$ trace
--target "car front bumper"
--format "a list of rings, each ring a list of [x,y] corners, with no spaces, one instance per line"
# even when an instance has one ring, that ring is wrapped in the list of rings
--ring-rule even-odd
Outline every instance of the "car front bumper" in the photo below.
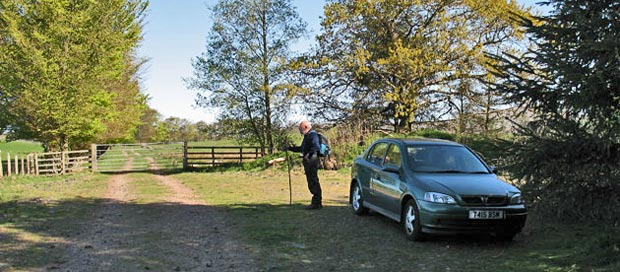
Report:
[[[525,223],[527,215],[527,211],[524,205],[494,206],[465,206],[441,204],[422,201],[417,204],[420,212],[420,221],[423,232],[434,234],[455,234],[494,233],[516,233],[520,232]],[[469,219],[469,210],[500,210],[504,211],[505,219]]]

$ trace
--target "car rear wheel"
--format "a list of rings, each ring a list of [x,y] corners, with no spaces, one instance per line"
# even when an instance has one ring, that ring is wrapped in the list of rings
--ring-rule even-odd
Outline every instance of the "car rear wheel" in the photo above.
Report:
[[[404,228],[407,239],[415,241],[420,241],[424,240],[424,235],[421,230],[419,212],[418,208],[413,199],[409,199],[404,206],[402,218]]]
[[[355,183],[352,189],[351,196],[351,206],[353,210],[353,212],[357,215],[363,215],[368,213],[368,208],[363,207],[363,201],[361,193],[361,189],[358,183]]]

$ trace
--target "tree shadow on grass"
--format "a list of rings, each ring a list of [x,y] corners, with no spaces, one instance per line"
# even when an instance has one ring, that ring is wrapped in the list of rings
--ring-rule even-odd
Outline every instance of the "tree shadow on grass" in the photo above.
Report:
[[[149,270],[158,271],[407,271],[415,270],[430,271],[514,271],[567,270],[576,263],[572,259],[578,252],[570,242],[552,238],[554,234],[517,236],[516,241],[509,243],[498,243],[485,236],[435,236],[424,242],[412,242],[405,239],[401,225],[372,211],[368,216],[355,216],[345,201],[326,202],[322,210],[305,210],[301,204],[289,205],[253,204],[243,203],[219,206],[187,205],[176,203],[137,204],[100,199],[78,198],[59,202],[47,202],[39,200],[0,202],[0,270],[121,271]],[[243,258],[248,246],[255,255],[257,264]],[[236,246],[232,244],[238,237],[245,245]],[[229,231],[235,229],[240,237]]]
[[[72,199],[72,200],[44,203],[39,201],[5,202],[0,204],[0,270],[20,270],[123,271],[148,270],[163,271],[208,271],[253,270],[254,266],[246,248],[236,241],[236,235],[225,222],[221,208],[199,205],[188,205],[173,203],[138,204],[112,201],[107,199]]]

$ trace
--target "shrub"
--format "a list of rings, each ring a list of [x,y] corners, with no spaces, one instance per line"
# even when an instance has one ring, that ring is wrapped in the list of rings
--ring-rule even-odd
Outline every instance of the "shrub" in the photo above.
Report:
[[[455,135],[445,131],[430,129],[421,129],[423,130],[418,130],[413,133],[412,135],[426,138],[441,139],[453,141],[455,141]]]
[[[508,155],[508,150],[512,143],[512,139],[508,138],[498,138],[486,137],[479,135],[473,135],[471,136],[467,136],[461,137],[460,142],[478,153],[488,164],[493,165],[499,168],[504,168],[506,164],[505,160]]]

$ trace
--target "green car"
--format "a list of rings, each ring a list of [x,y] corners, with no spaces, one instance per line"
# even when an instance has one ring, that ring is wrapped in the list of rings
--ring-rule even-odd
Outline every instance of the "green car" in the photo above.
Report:
[[[523,228],[527,216],[527,212],[523,197],[518,189],[498,178],[494,167],[490,167],[474,152],[464,145],[449,141],[429,139],[393,139],[385,138],[372,143],[362,155],[355,159],[351,174],[352,178],[349,200],[354,213],[358,215],[366,214],[370,209],[403,224],[407,239],[421,241],[429,234],[473,234],[488,233],[500,240],[510,241]]]

